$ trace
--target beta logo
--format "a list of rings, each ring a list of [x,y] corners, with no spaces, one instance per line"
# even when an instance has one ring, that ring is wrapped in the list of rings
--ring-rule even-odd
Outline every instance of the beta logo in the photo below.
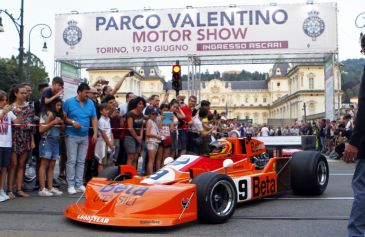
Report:
[[[113,183],[105,186],[100,189],[99,192],[103,193],[107,193],[112,192],[116,194],[122,193],[135,196],[143,196],[145,192],[147,192],[149,188],[147,187],[139,186],[124,184],[119,184]]]
[[[260,176],[257,176],[252,178],[252,189],[253,197],[258,197],[265,196],[276,193],[276,184],[275,179],[269,179],[269,176],[266,176],[266,180],[265,178],[261,179]]]

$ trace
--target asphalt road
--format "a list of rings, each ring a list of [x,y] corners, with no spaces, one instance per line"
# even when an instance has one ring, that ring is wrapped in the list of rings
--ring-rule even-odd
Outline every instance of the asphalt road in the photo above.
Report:
[[[330,168],[330,178],[327,190],[321,197],[305,197],[295,196],[290,193],[262,200],[246,203],[238,206],[233,217],[227,223],[216,225],[209,225],[196,222],[169,228],[117,228],[103,227],[77,223],[69,220],[63,216],[63,212],[69,204],[76,201],[78,197],[66,195],[59,197],[38,197],[37,192],[33,192],[31,198],[18,198],[0,204],[0,237],[9,236],[13,237],[22,236],[73,236],[86,236],[90,237],[97,236],[181,236],[242,236],[246,237],[269,236],[301,236],[305,237],[318,236],[329,236],[334,237],[347,235],[346,229],[348,218],[352,203],[353,195],[351,188],[351,180],[355,165],[332,160],[329,162]]]

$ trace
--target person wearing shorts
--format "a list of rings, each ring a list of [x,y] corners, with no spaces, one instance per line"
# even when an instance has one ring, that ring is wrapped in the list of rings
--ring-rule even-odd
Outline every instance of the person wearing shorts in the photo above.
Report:
[[[12,145],[12,131],[11,124],[16,118],[15,114],[11,111],[11,107],[7,103],[7,95],[5,91],[0,90],[0,167],[1,171],[0,182],[0,202],[6,201],[11,198],[5,193],[4,189],[4,185],[7,174],[10,164]]]
[[[105,167],[109,166],[112,162],[108,161],[111,156],[107,156],[116,150],[113,142],[113,134],[111,130],[110,118],[108,117],[110,109],[109,108],[107,103],[101,103],[103,104],[99,105],[99,109],[101,116],[99,120],[98,121],[98,138],[95,147],[95,156],[98,161],[99,165],[98,166],[98,172],[99,174],[103,171]]]
[[[40,125],[39,130],[41,134],[41,140],[39,144],[40,165],[38,173],[39,181],[39,190],[38,195],[46,197],[62,195],[62,192],[53,186],[54,169],[56,161],[60,159],[60,136],[61,130],[64,130],[65,124],[64,120],[65,116],[62,109],[62,101],[60,98],[56,98],[51,104],[49,109],[44,113],[42,115],[40,119]],[[47,188],[45,188],[45,177],[47,177]]]
[[[146,106],[146,101],[141,97],[137,97],[129,102],[128,107],[128,111],[126,115],[127,123],[127,130],[126,135],[124,139],[124,147],[127,154],[127,164],[137,168],[138,157],[140,153],[143,140],[144,118],[143,111]]]

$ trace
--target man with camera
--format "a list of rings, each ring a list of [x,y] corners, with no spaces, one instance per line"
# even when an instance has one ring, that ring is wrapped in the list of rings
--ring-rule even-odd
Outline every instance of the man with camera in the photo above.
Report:
[[[352,186],[354,194],[354,199],[352,209],[349,220],[348,228],[349,236],[353,237],[358,236],[365,236],[365,122],[365,67],[364,65],[363,73],[361,79],[358,102],[358,111],[355,120],[355,126],[353,129],[349,143],[346,146],[343,159],[347,163],[351,163],[357,160],[356,169],[353,178],[352,182]],[[365,35],[361,34],[361,53],[365,56]]]

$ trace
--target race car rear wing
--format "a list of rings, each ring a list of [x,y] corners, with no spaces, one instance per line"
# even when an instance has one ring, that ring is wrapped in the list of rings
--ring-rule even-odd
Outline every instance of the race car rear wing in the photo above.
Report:
[[[313,150],[315,150],[316,146],[316,139],[314,135],[306,135],[302,136],[275,136],[259,137],[255,137],[256,139],[261,141],[264,142],[265,146],[269,152],[270,153],[274,150],[276,150],[280,153],[277,155],[281,156],[282,152],[282,149],[288,148],[291,149]]]

